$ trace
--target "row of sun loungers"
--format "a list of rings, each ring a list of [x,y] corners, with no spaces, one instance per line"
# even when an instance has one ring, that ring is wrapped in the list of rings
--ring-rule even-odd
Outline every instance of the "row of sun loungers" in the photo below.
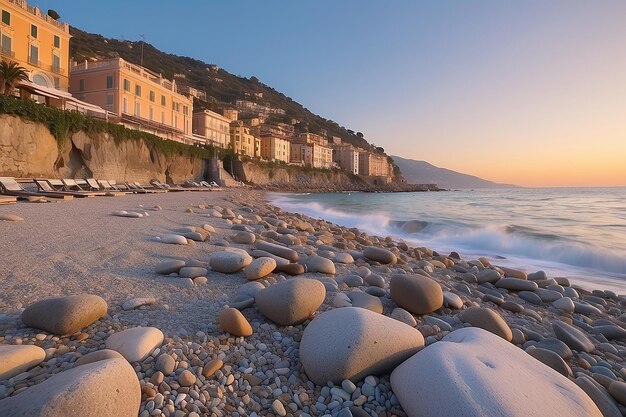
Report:
[[[32,179],[38,190],[27,190],[13,177],[0,177],[0,204],[6,204],[15,203],[16,199],[22,199],[32,201],[37,198],[58,201],[71,200],[75,198],[92,198],[98,196],[116,197],[131,194],[151,194],[181,191],[208,191],[218,188],[217,184],[203,181],[199,183],[187,181],[183,186],[172,186],[168,184],[164,184],[156,180],[151,181],[151,186],[144,186],[137,182],[127,183],[117,183],[113,181],[91,179]]]

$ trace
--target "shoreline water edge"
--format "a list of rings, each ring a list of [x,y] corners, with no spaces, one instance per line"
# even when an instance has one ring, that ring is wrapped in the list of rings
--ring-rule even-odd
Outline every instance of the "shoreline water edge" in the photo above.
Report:
[[[248,188],[204,193],[173,193],[45,204],[21,204],[0,208],[0,216],[15,215],[24,221],[0,222],[3,232],[0,246],[9,272],[0,273],[0,357],[12,359],[0,362],[0,415],[60,415],[67,409],[86,409],[85,415],[151,416],[385,416],[432,417],[441,415],[534,416],[618,416],[626,412],[626,297],[609,290],[590,291],[536,270],[531,273],[494,264],[485,258],[465,260],[455,252],[440,254],[402,241],[285,210],[271,204],[271,196]],[[98,239],[84,239],[97,230]],[[27,261],[36,247],[38,256]],[[46,229],[50,218],[59,220]]]

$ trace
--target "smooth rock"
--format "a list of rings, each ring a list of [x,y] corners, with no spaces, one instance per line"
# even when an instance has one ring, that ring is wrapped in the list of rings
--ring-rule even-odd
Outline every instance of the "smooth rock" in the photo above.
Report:
[[[552,326],[557,338],[565,343],[569,348],[582,352],[591,352],[596,349],[593,343],[584,332],[570,325],[560,321],[555,321]]]
[[[380,288],[384,288],[385,286],[385,281],[383,277],[377,274],[371,274],[362,279],[371,286],[379,287]]]
[[[626,406],[626,383],[619,381],[613,381],[609,387],[609,392],[615,400],[619,402],[621,405]]]
[[[0,215],[0,221],[6,221],[17,222],[25,220],[21,217],[16,215],[10,214],[2,214],[4,215]]]
[[[269,286],[257,293],[256,298],[256,304],[257,308],[263,315],[277,324],[285,326],[298,324],[310,318],[317,310],[324,301],[326,294],[325,286],[319,281],[313,279],[299,278],[292,278]]]
[[[595,334],[601,334],[609,340],[615,340],[626,339],[626,330],[623,328],[612,324],[607,325],[602,325],[593,327],[590,333]]]
[[[506,267],[500,267],[500,268],[504,274],[505,277],[511,277],[515,279],[523,280],[527,280],[527,275],[525,272],[518,270]]]
[[[32,345],[0,345],[0,381],[3,380],[9,379],[38,365],[45,359],[46,355],[45,351],[40,347]]]
[[[223,331],[231,334],[237,336],[249,337],[253,334],[253,330],[247,319],[245,317],[239,310],[232,308],[227,308],[222,311],[219,316],[219,325],[222,330]]]
[[[546,365],[550,367],[568,378],[571,374],[571,370],[565,362],[559,355],[552,351],[545,349],[535,347],[531,346],[525,351],[529,354]]]
[[[356,382],[368,375],[375,375],[388,372],[422,348],[424,344],[423,336],[419,331],[397,320],[361,308],[347,307],[324,312],[317,317],[304,329],[300,345],[300,359],[306,373],[311,380],[319,385],[325,385],[328,380],[337,384],[346,379]]]
[[[126,311],[135,309],[142,306],[155,304],[158,301],[154,298],[150,297],[151,298],[133,298],[126,301],[122,304],[122,309]]]
[[[159,274],[168,275],[172,273],[177,273],[181,268],[185,267],[185,261],[179,260],[172,260],[174,261],[169,261],[158,264],[155,268],[155,272]]]
[[[266,251],[272,254],[288,260],[292,262],[298,262],[299,258],[298,253],[294,250],[284,246],[268,242],[260,241],[256,243],[256,248],[259,250]]]
[[[488,308],[475,307],[471,307],[459,313],[459,318],[463,321],[468,323],[473,326],[481,328],[501,337],[509,342],[512,340],[512,335],[510,327],[508,325],[500,315],[494,311]]]
[[[194,385],[196,381],[196,376],[190,371],[186,369],[179,375],[178,379],[179,383],[182,387],[190,387]]]
[[[464,328],[451,333],[440,341],[425,348],[397,367],[391,374],[391,386],[403,409],[409,417],[461,416],[465,417],[504,416],[518,417],[533,416],[603,417],[601,413],[590,398],[570,380],[528,355],[520,349],[487,331],[477,328]]]
[[[404,323],[412,327],[418,326],[417,325],[417,323],[415,319],[411,313],[404,309],[400,308],[395,308],[392,312],[390,316],[391,317]]]
[[[162,345],[164,337],[163,333],[159,329],[152,327],[135,327],[114,333],[107,338],[105,342],[105,348],[115,350],[121,354],[130,362],[142,362],[156,348]]]
[[[23,323],[27,326],[41,329],[57,335],[62,335],[71,334],[85,327],[90,325],[100,318],[106,315],[107,311],[107,305],[106,301],[97,295],[83,294],[70,296],[48,298],[39,301],[29,306],[22,312],[21,317]]]
[[[373,246],[369,246],[363,249],[363,256],[371,260],[379,262],[382,264],[394,264],[398,261],[396,255],[392,252],[386,249],[378,247]]]
[[[187,239],[184,236],[175,234],[167,234],[161,237],[161,242],[164,243],[170,244],[187,245],[188,243]]]
[[[357,275],[349,275],[343,278],[344,285],[345,284],[349,287],[356,287],[363,286],[364,284],[363,278]]]
[[[175,360],[171,355],[167,354],[161,354],[156,361],[155,368],[160,371],[166,376],[170,374],[174,371],[176,364]]]
[[[274,271],[275,272],[283,272],[287,274],[292,276],[304,274],[305,272],[305,268],[303,265],[294,263],[288,263],[290,264],[282,265],[278,264]]]
[[[254,233],[252,233],[245,231],[241,231],[232,237],[232,241],[236,243],[243,244],[252,244],[256,241],[256,237]]]
[[[209,264],[214,271],[228,274],[237,272],[247,266],[252,262],[252,258],[248,255],[242,252],[221,251],[212,253],[210,259]]]
[[[571,299],[567,297],[563,297],[552,302],[552,306],[566,313],[573,313],[575,309],[575,307],[574,303]]]
[[[310,256],[306,261],[306,265],[309,272],[317,272],[327,274],[334,275],[336,271],[335,266],[332,260],[319,256]]]
[[[601,412],[603,417],[622,417],[622,413],[620,412],[616,402],[605,388],[593,379],[585,375],[578,376],[575,381],[578,386],[592,399]]]
[[[353,291],[347,294],[350,299],[352,306],[355,307],[364,308],[379,314],[383,314],[383,306],[381,301],[378,297],[359,291]]]
[[[77,416],[86,417],[136,417],[139,413],[139,409],[141,401],[141,388],[134,370],[124,359],[108,359],[76,367],[56,374],[44,381],[25,390],[19,394],[0,401],[0,416],[54,417]]]
[[[208,271],[206,268],[198,267],[184,267],[179,270],[179,276],[185,278],[189,278],[194,279],[192,278],[202,277],[207,275]]]
[[[463,302],[461,298],[456,294],[448,291],[444,291],[443,294],[443,302],[444,306],[451,308],[457,309],[461,309],[463,306]]]
[[[419,274],[403,274],[401,275],[393,275],[390,281],[390,294],[393,301],[401,307],[414,314],[426,314],[434,311],[442,307],[443,303],[443,292],[439,284],[432,279]]]
[[[78,366],[100,361],[110,359],[125,359],[119,352],[109,349],[102,349],[87,354],[78,358],[74,364]]]
[[[522,279],[506,277],[497,281],[495,284],[497,288],[504,288],[509,290],[518,291],[534,291],[538,289],[538,286],[535,282]]]
[[[529,291],[520,291],[518,294],[519,298],[520,298],[532,304],[542,306],[543,302],[539,296],[533,292]]]
[[[202,374],[205,378],[208,378],[212,376],[217,370],[221,369],[224,364],[222,360],[220,359],[215,359],[206,363],[203,369]]]
[[[268,257],[260,257],[251,262],[246,268],[244,272],[248,280],[252,281],[260,279],[265,277],[273,272],[277,265],[275,259]]]
[[[479,284],[488,283],[486,282],[493,283],[494,283],[501,279],[500,274],[496,271],[492,269],[484,269],[476,274],[476,278],[477,278]]]

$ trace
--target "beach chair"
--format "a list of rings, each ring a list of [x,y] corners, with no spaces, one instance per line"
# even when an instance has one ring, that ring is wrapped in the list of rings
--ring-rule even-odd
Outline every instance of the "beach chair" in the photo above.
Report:
[[[68,195],[79,198],[86,198],[95,197],[95,195],[90,193],[70,191],[62,191],[54,188],[50,180],[40,179],[33,179],[39,190],[46,193],[56,193],[66,195]]]
[[[71,179],[63,179],[61,180],[64,185],[64,190],[67,191],[85,193],[95,196],[104,196],[107,194],[104,192],[96,191],[92,191],[88,188],[84,188],[80,186],[77,180]],[[84,180],[82,180],[85,184]]]
[[[176,186],[171,186],[168,184],[164,184],[159,181],[160,180],[154,179],[149,182],[153,185],[158,188],[163,189],[170,191],[178,192],[182,191],[186,191],[184,188]]]
[[[35,196],[42,197],[46,197],[58,200],[72,200],[73,196],[56,192],[33,192],[25,190],[13,177],[0,177],[0,194],[15,196],[19,198],[25,198]]]
[[[138,189],[150,192],[151,193],[160,194],[169,192],[167,191],[169,190],[158,188],[147,188],[138,182],[133,182],[132,185],[133,185]]]
[[[105,189],[100,187],[99,183],[95,180],[95,179],[91,178],[89,179],[85,179],[86,183],[87,183],[91,190],[102,190],[106,191],[106,196],[119,196],[126,195],[126,193],[113,191],[109,190],[105,190]]]
[[[123,195],[130,194],[130,192],[121,191],[112,186],[107,180],[97,180],[97,182],[103,190],[116,194]]]

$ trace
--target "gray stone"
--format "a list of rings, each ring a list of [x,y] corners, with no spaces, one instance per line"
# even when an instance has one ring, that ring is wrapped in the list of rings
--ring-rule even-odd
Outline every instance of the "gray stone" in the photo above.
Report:
[[[57,335],[62,335],[71,334],[85,327],[90,325],[100,318],[106,315],[108,307],[106,301],[97,295],[82,294],[70,296],[48,298],[39,301],[27,307],[22,313],[21,318],[23,323],[27,326],[41,329]]]
[[[592,379],[585,375],[578,376],[575,381],[578,386],[590,397],[601,412],[603,417],[621,417],[622,415],[615,400],[610,395],[601,385]]]
[[[539,296],[533,292],[527,291],[520,291],[518,294],[519,298],[520,298],[532,304],[537,305],[541,305],[544,303],[543,302]]]
[[[565,362],[559,355],[552,351],[545,349],[535,347],[531,346],[525,351],[529,354],[538,360],[565,376],[568,377],[571,375],[571,370]]]
[[[265,251],[280,257],[288,260],[292,262],[298,262],[299,258],[298,253],[294,250],[281,245],[271,243],[267,242],[260,241],[256,243],[256,248],[259,250]]]
[[[252,262],[252,258],[248,255],[242,252],[228,251],[212,252],[209,263],[212,269],[215,271],[228,274],[237,272],[247,266]]]
[[[174,358],[168,354],[161,354],[156,361],[155,368],[160,371],[166,376],[170,374],[174,371],[176,364]]]
[[[369,246],[363,249],[363,256],[371,260],[379,262],[382,264],[394,264],[398,261],[396,255],[392,252],[386,249],[378,247],[373,246]]]
[[[534,291],[538,289],[538,286],[535,282],[516,278],[506,277],[499,280],[495,283],[496,287],[500,288],[504,288],[509,290],[520,291]]]
[[[172,273],[177,273],[181,268],[185,267],[185,261],[179,260],[172,260],[174,261],[169,261],[158,264],[155,268],[155,272],[159,274],[168,275]]]
[[[198,277],[206,276],[208,272],[209,271],[205,268],[199,267],[182,267],[179,272],[179,276],[185,278],[190,278],[192,279]]]
[[[502,317],[496,312],[488,308],[475,307],[471,307],[464,310],[459,314],[459,318],[463,321],[468,323],[473,326],[481,328],[501,337],[509,342],[512,340],[512,335],[511,330]]]
[[[273,272],[277,265],[276,261],[272,258],[268,257],[260,257],[251,262],[249,266],[244,271],[247,279],[252,281],[260,279],[265,277]]]
[[[443,302],[444,306],[451,308],[457,309],[461,309],[463,306],[463,302],[461,298],[456,294],[448,291],[444,291],[443,294]]]
[[[153,327],[135,327],[111,334],[106,340],[105,343],[106,348],[114,350],[121,354],[130,362],[138,362],[142,361],[156,348],[162,345],[164,335],[160,330]]]
[[[592,352],[595,348],[593,342],[580,330],[572,326],[560,321],[553,322],[553,329],[558,339],[562,341],[572,349],[583,352]]]
[[[309,272],[317,272],[327,274],[334,275],[336,271],[334,263],[329,259],[319,256],[309,256],[306,261],[306,265]]]
[[[348,297],[350,298],[352,306],[357,307],[364,308],[377,313],[382,314],[383,310],[383,305],[379,298],[357,290],[352,292],[348,293]]]
[[[311,279],[299,278],[293,278],[272,285],[258,292],[256,296],[256,305],[258,310],[265,316],[276,323],[285,326],[298,324],[310,318],[317,310],[324,301],[326,294],[326,290],[323,284],[319,281]]]
[[[0,345],[0,381],[3,380],[9,379],[38,365],[45,359],[46,355],[45,351],[40,347],[32,345]]]
[[[490,282],[488,283],[493,283],[497,282],[501,278],[499,273],[496,271],[492,269],[486,269],[477,273],[476,276],[477,279],[479,284],[485,283]]]

